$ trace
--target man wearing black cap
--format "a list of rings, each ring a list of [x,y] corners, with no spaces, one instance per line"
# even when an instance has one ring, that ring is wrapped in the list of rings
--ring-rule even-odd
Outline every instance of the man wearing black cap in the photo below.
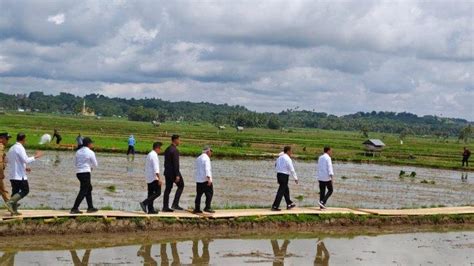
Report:
[[[179,151],[176,147],[180,145],[180,139],[179,135],[173,135],[171,138],[172,144],[165,150],[164,157],[164,172],[166,183],[166,187],[164,192],[163,201],[163,212],[173,212],[173,210],[183,210],[183,208],[179,206],[179,201],[182,193],[184,189],[184,182],[182,176],[180,172],[179,157],[180,156]],[[177,188],[171,210],[169,207],[169,197],[174,183],[177,185]]]
[[[92,198],[91,172],[94,167],[95,169],[98,165],[95,154],[92,150],[93,148],[93,141],[88,137],[83,138],[83,144],[81,148],[76,152],[75,163],[76,171],[76,175],[80,182],[80,189],[78,195],[76,199],[73,207],[70,212],[72,214],[79,214],[83,213],[79,210],[79,206],[85,197],[87,202],[88,207],[87,212],[90,213],[97,212],[99,209],[94,208]]]
[[[8,143],[10,136],[8,133],[0,133],[0,193],[4,201],[4,204],[8,202],[10,198],[8,192],[5,188],[3,180],[4,180],[5,176],[4,169],[5,171],[6,163],[6,159],[5,148]]]
[[[28,157],[25,150],[24,145],[26,142],[26,135],[23,133],[18,133],[17,137],[17,141],[9,150],[7,156],[8,161],[9,165],[9,173],[8,173],[12,188],[12,196],[9,201],[5,204],[8,210],[14,215],[21,215],[18,211],[18,201],[25,197],[29,192],[29,186],[28,179],[26,173],[31,171],[31,169],[27,167],[27,164],[31,163],[42,156],[42,152],[37,151],[33,157]]]

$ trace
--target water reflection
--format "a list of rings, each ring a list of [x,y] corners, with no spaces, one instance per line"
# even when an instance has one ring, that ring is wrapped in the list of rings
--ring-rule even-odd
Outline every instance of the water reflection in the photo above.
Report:
[[[146,244],[148,245],[142,245],[137,253],[137,256],[139,256],[143,257],[144,261],[143,264],[146,265],[157,265],[157,264],[156,260],[152,257],[151,253],[152,245],[150,244]]]
[[[0,265],[5,266],[12,266],[14,265],[15,257],[16,253],[17,254],[16,250],[15,252],[4,251],[6,252],[0,257]]]
[[[316,256],[314,261],[314,265],[323,266],[327,266],[329,265],[329,261],[330,255],[328,250],[325,245],[323,241],[318,241],[317,243],[317,247]]]
[[[80,259],[76,251],[77,250],[70,250],[71,257],[73,262],[74,266],[85,266],[89,265],[89,261],[91,250],[89,249],[87,249],[82,257],[82,259]]]
[[[463,183],[467,183],[468,181],[468,174],[467,172],[463,172],[461,175],[461,180]]]
[[[207,239],[203,239],[202,242],[203,246],[202,247],[202,254],[200,257],[198,248],[199,244],[199,240],[193,240],[192,251],[193,256],[192,257],[192,264],[195,265],[209,265],[210,261],[209,244],[210,241]]]
[[[281,266],[284,265],[284,260],[287,255],[287,252],[288,246],[290,243],[290,241],[288,240],[284,240],[282,245],[280,248],[278,241],[279,240],[271,240],[271,244],[274,255],[274,258],[273,265],[277,266]]]
[[[172,260],[170,264],[170,262],[167,251],[167,245],[166,243],[162,243],[160,247],[160,251],[161,263],[162,266],[166,265],[170,265],[174,266],[177,265],[181,265],[179,253],[177,247],[177,243],[175,242],[171,242],[170,244],[171,248]]]

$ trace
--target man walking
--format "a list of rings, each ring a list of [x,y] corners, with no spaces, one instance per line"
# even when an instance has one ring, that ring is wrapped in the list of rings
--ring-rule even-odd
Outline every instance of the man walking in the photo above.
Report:
[[[467,168],[469,166],[468,163],[469,159],[471,155],[471,153],[469,149],[466,148],[468,147],[464,147],[462,163],[462,167],[464,167],[464,164]]]
[[[7,145],[10,138],[10,135],[7,133],[0,133],[0,193],[3,199],[5,204],[9,201],[10,197],[8,192],[5,187],[4,182],[5,175],[4,171],[6,167],[6,156],[5,149]]]
[[[211,208],[211,204],[213,195],[213,182],[212,175],[211,162],[210,158],[212,155],[212,150],[209,146],[205,146],[203,150],[201,155],[196,159],[195,164],[196,195],[194,213],[202,213],[200,206],[202,196],[204,193],[206,198],[204,211],[207,212],[212,213],[216,212]]]
[[[319,207],[320,205],[321,210],[326,209],[326,205],[327,201],[333,192],[333,183],[334,173],[333,169],[331,155],[332,157],[332,151],[331,147],[327,146],[324,149],[324,154],[320,156],[318,160],[317,173],[317,178],[319,182],[320,194]],[[328,190],[326,194],[326,189]]]
[[[158,198],[161,194],[161,189],[163,182],[160,176],[159,159],[158,155],[160,152],[162,144],[161,142],[154,142],[153,145],[153,150],[149,152],[146,158],[145,167],[145,173],[147,185],[148,195],[147,199],[140,203],[141,208],[145,213],[152,214],[156,214],[159,212],[154,209],[154,200]]]
[[[135,147],[136,141],[133,135],[130,135],[129,139],[128,137],[128,145],[127,156],[127,160],[130,160],[130,153],[132,156],[132,161],[134,161],[135,153]]]
[[[282,211],[279,207],[282,199],[284,196],[288,210],[294,208],[296,205],[292,202],[290,198],[290,194],[288,185],[290,173],[294,179],[296,184],[298,184],[298,178],[294,168],[293,163],[291,159],[292,154],[292,150],[290,146],[285,146],[284,149],[283,154],[280,155],[276,162],[275,167],[276,165],[277,178],[279,186],[274,202],[272,206],[272,211]]]
[[[12,215],[22,215],[18,211],[18,201],[25,197],[29,192],[29,186],[28,179],[26,173],[32,171],[26,165],[34,161],[42,156],[42,152],[37,150],[33,157],[28,157],[25,150],[24,146],[26,142],[26,135],[23,133],[18,133],[16,140],[18,141],[9,149],[7,156],[9,167],[9,178],[11,183],[12,189],[11,198],[6,204],[7,209],[11,212]]]
[[[165,150],[164,157],[164,165],[165,169],[164,172],[166,183],[166,187],[164,192],[163,203],[163,212],[172,212],[175,210],[184,210],[179,205],[179,201],[182,193],[184,189],[184,181],[180,172],[179,158],[180,156],[179,151],[176,147],[180,145],[180,139],[179,135],[173,135],[171,138],[172,144]],[[173,187],[173,183],[175,183],[177,187],[174,200],[172,205],[172,209],[169,208],[169,196]]]
[[[92,151],[93,147],[93,141],[88,137],[83,138],[83,146],[76,153],[75,162],[76,172],[76,176],[80,182],[80,189],[74,204],[70,212],[72,214],[83,214],[78,208],[85,197],[88,205],[87,213],[93,213],[99,211],[93,205],[92,195],[91,174],[92,169],[98,167],[98,163],[94,152]]]

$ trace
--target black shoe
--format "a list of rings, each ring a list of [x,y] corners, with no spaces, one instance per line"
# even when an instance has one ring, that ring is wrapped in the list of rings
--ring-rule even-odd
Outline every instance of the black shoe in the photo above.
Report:
[[[291,204],[287,206],[287,210],[294,209],[292,208],[296,207],[296,204],[295,203],[291,203]]]
[[[94,208],[89,208],[88,210],[87,208],[87,213],[93,213],[98,212],[98,209]]]
[[[281,211],[281,209],[276,207],[272,207],[271,210],[274,211]]]
[[[215,212],[213,209],[209,208],[206,208],[205,207],[204,212],[212,213],[216,213]]]
[[[174,210],[169,208],[163,208],[162,211],[165,212],[174,212]]]
[[[140,206],[144,213],[147,213],[147,209],[146,205],[142,202],[138,203],[140,204]]]
[[[178,205],[174,205],[176,206],[172,206],[172,209],[181,211],[184,210],[183,208]]]
[[[159,212],[160,211],[152,210],[147,212],[149,213],[147,214],[158,214]]]
[[[71,209],[70,212],[70,214],[82,214],[83,212],[78,209]]]
[[[200,214],[204,213],[200,210],[195,210],[197,209],[193,210],[193,213],[196,214]]]

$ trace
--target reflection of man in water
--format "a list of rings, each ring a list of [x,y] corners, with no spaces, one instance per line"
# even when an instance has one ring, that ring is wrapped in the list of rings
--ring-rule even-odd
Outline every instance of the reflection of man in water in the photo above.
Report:
[[[330,256],[329,252],[325,246],[324,242],[320,241],[318,241],[317,246],[317,251],[316,256],[314,261],[314,265],[328,266],[329,264],[329,260]]]
[[[14,266],[15,264],[14,262],[15,258],[15,254],[16,256],[17,252],[11,252],[5,251],[3,255],[0,258],[0,265],[5,266]]]
[[[144,265],[148,265],[152,266],[158,265],[155,259],[154,260],[151,254],[151,252],[152,244],[148,244],[146,245],[142,245],[138,252],[137,251],[137,256],[140,256],[144,258],[143,266]]]
[[[209,240],[207,239],[203,239],[202,241],[203,245],[202,250],[202,256],[199,256],[199,252],[198,248],[199,242],[198,240],[193,240],[192,253],[193,253],[192,262],[193,265],[209,265],[210,261],[209,246]]]
[[[170,264],[168,256],[166,246],[167,248],[167,244],[166,243],[162,243],[160,247],[160,251],[161,263],[162,266],[166,265],[173,265],[171,266],[177,265],[181,265],[179,254],[177,248],[177,243],[175,242],[171,242],[173,243],[170,243],[172,254],[173,260]]]
[[[89,265],[89,261],[91,250],[87,249],[89,250],[86,250],[83,256],[82,261],[77,254],[76,250],[70,250],[72,261],[75,266],[85,266]]]
[[[272,250],[273,248],[274,258],[273,265],[284,265],[284,260],[287,254],[287,249],[290,242],[289,240],[284,240],[283,244],[282,244],[281,248],[280,248],[277,240],[271,240]]]

